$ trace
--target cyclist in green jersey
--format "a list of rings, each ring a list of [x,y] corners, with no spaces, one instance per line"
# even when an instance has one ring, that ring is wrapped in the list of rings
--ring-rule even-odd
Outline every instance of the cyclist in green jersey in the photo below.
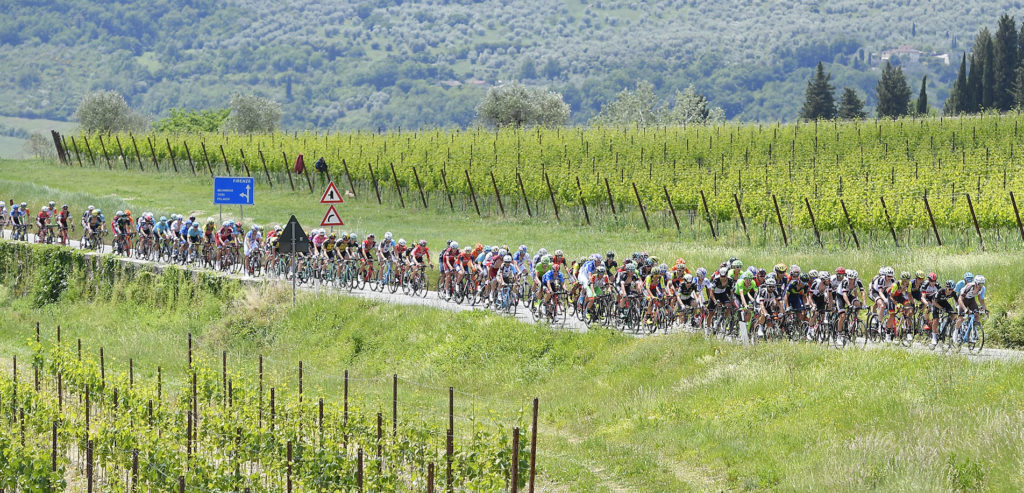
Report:
[[[740,277],[739,281],[737,281],[734,289],[734,293],[737,301],[741,309],[750,306],[756,306],[755,300],[758,287],[751,272],[745,270]],[[749,311],[743,309],[742,313],[744,322],[749,322]]]

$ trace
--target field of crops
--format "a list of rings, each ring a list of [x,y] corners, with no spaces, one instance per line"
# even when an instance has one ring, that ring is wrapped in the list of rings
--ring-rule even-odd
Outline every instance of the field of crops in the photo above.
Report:
[[[105,166],[152,167],[156,159],[166,167],[173,153],[175,167],[223,174],[225,163],[233,174],[251,173],[262,179],[264,165],[275,172],[291,166],[301,152],[309,169],[318,157],[325,157],[336,180],[375,183],[382,190],[393,189],[396,178],[406,201],[419,205],[418,189],[435,196],[431,206],[448,206],[442,195],[493,197],[495,189],[520,212],[528,201],[533,215],[553,213],[552,200],[561,208],[578,207],[581,200],[593,209],[611,210],[610,199],[618,212],[637,208],[638,196],[647,212],[669,211],[669,200],[676,213],[707,221],[706,210],[716,223],[740,221],[750,226],[775,227],[780,219],[789,227],[835,230],[917,230],[926,232],[932,229],[925,198],[938,228],[971,229],[973,208],[980,229],[1018,229],[1010,192],[1024,190],[1020,144],[1024,115],[999,116],[815,124],[735,125],[633,129],[532,129],[428,131],[392,133],[233,135],[89,135],[68,142],[74,164]]]
[[[114,361],[83,341],[60,341],[60,328],[41,336],[37,325],[30,362],[12,360],[12,370],[0,379],[0,400],[4,425],[0,431],[0,489],[7,491],[343,491],[406,491],[453,486],[460,491],[507,491],[514,470],[521,485],[526,485],[529,464],[529,438],[525,433],[514,456],[512,430],[460,416],[458,439],[448,432],[452,423],[428,423],[398,403],[398,378],[352,378],[353,386],[384,385],[395,388],[394,408],[378,412],[363,407],[357,391],[349,392],[349,375],[345,373],[343,402],[331,403],[317,397],[318,389],[303,388],[301,362],[298,367],[297,382],[276,382],[264,376],[262,355],[257,375],[233,371],[225,359],[209,365],[193,355],[191,337],[188,342],[188,368],[181,382],[171,381],[164,369],[139,367],[133,360]]]

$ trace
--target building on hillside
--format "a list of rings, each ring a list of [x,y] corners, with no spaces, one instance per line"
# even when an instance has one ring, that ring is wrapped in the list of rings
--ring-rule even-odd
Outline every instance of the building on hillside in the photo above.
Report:
[[[894,57],[901,64],[909,65],[924,64],[932,64],[936,63],[946,65],[950,64],[948,53],[926,52],[917,49],[909,45],[900,45],[899,47],[882,51],[879,55],[878,60],[879,65],[889,61],[893,61]]]

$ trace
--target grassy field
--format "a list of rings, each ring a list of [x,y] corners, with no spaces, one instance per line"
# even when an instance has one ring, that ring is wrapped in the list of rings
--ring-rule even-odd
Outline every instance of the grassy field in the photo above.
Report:
[[[12,129],[23,129],[31,133],[42,133],[49,136],[49,130],[56,130],[63,133],[70,133],[76,131],[78,127],[78,123],[43,119],[33,119],[5,116],[0,116],[0,126]],[[0,136],[0,159],[13,159],[29,157],[25,150],[26,139],[7,136]]]
[[[90,279],[84,270],[71,270],[56,302],[40,304],[40,283],[50,270],[44,256],[12,257],[11,247],[0,244],[5,267],[0,268],[0,354],[27,358],[26,343],[37,320],[50,339],[59,323],[66,341],[82,338],[85,351],[93,354],[104,346],[109,372],[123,372],[130,356],[140,374],[151,376],[158,364],[174,376],[185,369],[187,332],[194,333],[199,357],[214,363],[225,349],[232,372],[254,371],[257,355],[265,354],[269,385],[295,385],[297,362],[303,360],[308,395],[325,395],[330,403],[339,402],[342,371],[351,370],[354,391],[366,409],[390,410],[390,374],[400,374],[400,413],[445,418],[447,386],[456,387],[457,430],[466,434],[469,416],[501,424],[527,410],[532,396],[541,399],[539,465],[542,491],[706,491],[710,490],[853,491],[1019,490],[1024,487],[1019,471],[1024,455],[1024,364],[976,361],[895,350],[825,350],[809,345],[772,344],[746,348],[686,334],[636,339],[600,329],[583,334],[558,332],[482,312],[456,314],[427,308],[394,306],[333,296],[302,295],[294,308],[288,304],[289,292],[183,280],[175,274],[126,271]]]

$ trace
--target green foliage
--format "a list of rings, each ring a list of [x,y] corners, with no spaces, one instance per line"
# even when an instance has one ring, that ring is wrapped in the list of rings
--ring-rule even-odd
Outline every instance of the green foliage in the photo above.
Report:
[[[927,75],[922,80],[920,91],[915,106],[915,115],[926,115],[929,113],[929,109],[927,91]]]
[[[896,118],[908,114],[911,92],[905,78],[901,67],[894,67],[887,61],[876,87],[878,103],[876,110],[880,118]]]
[[[227,108],[216,110],[204,110],[198,111],[183,109],[171,108],[169,117],[153,122],[153,129],[158,132],[179,133],[204,132],[215,132],[221,129],[223,124],[229,116],[231,109]]]
[[[508,85],[492,88],[487,93],[477,108],[478,120],[483,124],[499,128],[504,127],[520,128],[524,126],[564,126],[568,121],[570,110],[560,94],[540,88],[529,88],[517,82]]]
[[[1015,21],[1013,17],[1005,13],[999,17],[996,33],[994,37],[994,61],[995,65],[994,72],[994,107],[1001,111],[1009,111],[1013,106],[1013,88],[1019,63],[1018,58],[1018,40]]]
[[[971,98],[966,69],[967,63],[966,53],[964,53],[959,67],[958,74],[950,93],[949,97],[944,104],[943,113],[947,115],[957,115],[967,113],[970,109],[970,104]],[[1024,92],[1020,94],[1024,98]],[[1024,86],[1017,86],[1023,88]]]
[[[840,100],[837,115],[838,119],[849,120],[860,120],[866,118],[866,113],[864,109],[864,104],[855,91],[847,86],[844,90]]]
[[[656,125],[660,123],[664,109],[654,93],[652,84],[646,81],[637,81],[635,90],[625,89],[618,94],[615,100],[604,105],[599,113],[591,123],[601,126],[626,126],[635,125],[641,127]]]
[[[799,118],[806,120],[817,120],[821,119],[828,120],[832,119],[836,117],[836,107],[833,94],[835,88],[831,83],[831,74],[826,74],[820,61],[817,66],[814,78],[808,82],[807,88],[805,94],[805,101]]]
[[[239,133],[272,132],[276,129],[280,121],[282,113],[280,104],[276,102],[254,95],[247,95],[237,94],[232,97],[228,116],[223,125],[226,130]]]
[[[143,117],[132,112],[124,98],[119,94],[113,91],[101,91],[88,94],[83,98],[74,115],[79,122],[83,131],[88,132],[100,132],[104,133],[138,131],[143,130],[146,125],[146,121]]]
[[[678,125],[709,125],[721,123],[726,118],[723,108],[712,106],[705,96],[697,93],[695,87],[691,84],[683,92],[677,92],[675,103],[665,118],[664,123]]]

